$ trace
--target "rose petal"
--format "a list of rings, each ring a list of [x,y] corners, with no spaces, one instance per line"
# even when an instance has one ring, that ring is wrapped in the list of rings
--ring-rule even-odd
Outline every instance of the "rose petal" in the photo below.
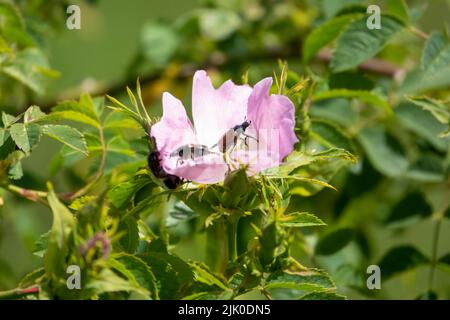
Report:
[[[295,126],[295,111],[293,103],[285,96],[279,95],[269,95],[270,88],[272,84],[272,78],[265,78],[256,84],[251,95],[248,100],[248,105],[247,116],[249,121],[251,121],[251,125],[256,131],[259,146],[258,149],[268,151],[259,154],[258,163],[254,165],[254,170],[262,170],[277,165],[289,154],[293,151],[294,145],[298,140],[294,132]]]
[[[197,71],[194,76],[192,98],[192,112],[196,132],[199,143],[212,147],[225,133],[228,130],[236,125],[240,124],[244,121],[247,109],[247,102],[252,90],[248,85],[236,85],[230,80],[226,81],[218,90],[214,88],[209,77],[205,71]]]
[[[184,107],[180,100],[177,99],[169,93],[165,92],[163,95],[163,116],[159,122],[152,126],[151,131],[151,136],[155,138],[157,147],[162,157],[169,154],[181,146],[188,144],[196,143],[196,137],[191,123],[187,115]]]
[[[164,162],[164,168],[166,172],[178,176],[187,180],[199,183],[210,184],[217,183],[223,181],[228,168],[221,155],[210,155],[198,159],[192,160],[192,159],[180,161],[175,157],[167,157]]]
[[[177,156],[170,156],[180,146],[191,144],[202,144],[211,147],[230,129],[237,125],[242,124],[245,118],[252,123],[245,133],[257,139],[247,138],[245,145],[250,146],[242,148],[242,140],[229,157],[233,159],[231,168],[240,165],[248,165],[248,174],[254,174],[268,168],[276,166],[293,150],[293,146],[298,140],[294,132],[295,125],[294,106],[287,97],[279,95],[268,95],[273,80],[269,78],[261,80],[253,89],[248,86],[239,86],[228,80],[218,89],[214,88],[210,79],[204,71],[197,71],[194,77],[192,99],[192,103],[195,131],[181,102],[168,93],[163,94],[163,116],[160,122],[154,125],[151,130],[151,135],[156,139],[157,147],[161,154],[161,164],[166,172],[188,180],[203,183],[216,183],[224,180],[225,175],[229,168],[225,162],[222,154],[211,154],[195,159],[182,160]]]
[[[186,111],[181,101],[177,99],[168,93],[163,93],[163,116],[159,122],[152,126],[151,130],[151,134],[155,139],[158,150],[160,154],[161,165],[166,172],[188,180],[200,183],[216,183],[223,180],[228,167],[224,162],[221,155],[211,155],[192,161],[191,159],[180,162],[178,157],[171,156],[171,153],[181,146],[192,144],[198,144],[191,122],[187,116]]]

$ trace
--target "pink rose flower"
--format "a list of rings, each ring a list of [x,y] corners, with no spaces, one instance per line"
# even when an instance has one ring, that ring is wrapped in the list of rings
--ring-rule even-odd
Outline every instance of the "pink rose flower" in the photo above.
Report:
[[[215,89],[205,71],[198,71],[194,74],[192,97],[193,126],[182,103],[166,91],[163,95],[163,115],[160,121],[151,127],[151,136],[155,139],[160,158],[162,168],[168,173],[195,182],[209,184],[223,181],[227,172],[231,169],[241,166],[246,166],[248,175],[252,175],[269,168],[279,166],[285,157],[292,152],[294,145],[298,140],[294,132],[295,124],[295,116],[294,105],[286,96],[268,94],[272,83],[272,78],[266,78],[257,83],[253,88],[247,85],[236,85],[230,80],[226,81],[220,88]],[[240,134],[236,140],[230,143],[235,146],[223,154],[218,148],[221,144],[224,136],[229,130],[244,123],[245,120],[250,124],[243,134]],[[195,150],[192,155],[183,158],[176,152],[182,149],[186,152],[189,145],[203,145],[205,152]]]

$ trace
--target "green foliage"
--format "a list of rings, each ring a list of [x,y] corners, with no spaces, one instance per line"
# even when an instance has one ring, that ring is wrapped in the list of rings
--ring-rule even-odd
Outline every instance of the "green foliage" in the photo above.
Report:
[[[327,21],[318,27],[309,34],[305,41],[303,56],[304,62],[310,61],[317,53],[320,49],[327,45],[337,37],[348,24],[362,16],[361,14],[351,14],[347,15],[338,16]]]
[[[408,162],[396,149],[389,144],[385,131],[380,127],[374,127],[370,128],[366,128],[360,132],[358,138],[367,155],[367,156],[375,168],[385,175],[394,177],[397,176],[401,176],[405,174],[408,167]]]
[[[382,271],[382,276],[384,279],[388,279],[398,273],[409,271],[420,266],[428,263],[429,259],[422,253],[415,248],[411,246],[402,246],[393,248],[386,253],[379,263],[380,268]]]
[[[385,15],[381,16],[382,25],[381,29],[369,30],[368,31],[366,22],[368,18],[364,17],[351,23],[345,31],[339,36],[336,48],[331,65],[332,71],[337,72],[348,70],[362,63],[382,50],[383,48],[392,37],[403,28],[403,24],[396,19]]]
[[[450,119],[449,91],[450,45],[447,34],[438,30],[426,34],[419,29],[420,8],[404,0],[375,1],[382,6],[381,30],[367,29],[366,1],[211,1],[204,7],[190,11],[172,21],[157,19],[143,24],[126,71],[106,92],[116,97],[84,93],[53,104],[46,91],[50,80],[60,74],[51,68],[52,57],[45,43],[64,21],[65,6],[57,1],[0,1],[0,192],[0,224],[21,218],[22,212],[47,211],[52,226],[27,234],[25,248],[37,257],[39,266],[19,280],[9,262],[0,258],[0,289],[38,287],[39,292],[19,297],[46,299],[227,299],[255,298],[308,300],[358,298],[396,298],[396,288],[407,287],[413,299],[448,298],[449,255],[442,239],[448,234],[450,157],[449,153]],[[185,181],[172,190],[148,168],[147,156],[157,150],[149,131],[160,115],[161,92],[170,91],[183,98],[189,95],[194,69],[206,69],[215,84],[228,79],[251,85],[274,73],[273,93],[286,95],[294,103],[298,144],[281,165],[249,177],[243,168],[228,172],[224,182],[206,185]],[[428,288],[411,287],[400,277],[421,268],[429,269]],[[367,266],[378,263],[382,273],[382,290],[369,291],[366,286]],[[81,267],[81,290],[67,290],[69,265]],[[30,229],[35,220],[24,220],[10,229]],[[136,93],[126,87],[137,78]],[[0,232],[0,242],[11,241]],[[430,221],[436,228],[425,232]],[[417,248],[426,248],[432,240],[431,252]],[[60,95],[72,97],[71,91]]]
[[[402,86],[401,91],[404,92],[423,92],[424,90],[444,87],[449,84],[448,77],[450,70],[450,44],[447,36],[446,36],[440,32],[433,32],[429,37],[425,45],[422,56],[420,68],[415,71],[410,73]]]
[[[316,246],[315,250],[317,254],[322,255],[329,255],[334,253],[340,250],[348,244],[354,237],[354,231],[349,228],[341,228],[336,230],[335,230],[325,234],[319,240]]]

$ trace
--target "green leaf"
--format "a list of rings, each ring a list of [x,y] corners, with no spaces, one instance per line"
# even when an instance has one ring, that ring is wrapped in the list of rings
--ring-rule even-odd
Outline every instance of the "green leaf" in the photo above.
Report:
[[[346,300],[345,296],[335,293],[337,292],[329,291],[313,291],[315,292],[308,293],[300,297],[299,300]]]
[[[351,127],[355,125],[358,121],[359,115],[357,110],[353,107],[351,102],[346,98],[339,98],[335,99],[323,100],[313,104],[310,110],[310,114],[312,118],[316,118],[328,120],[340,126],[344,127]]]
[[[150,267],[141,259],[133,255],[128,254],[124,253],[113,254],[112,259],[122,265],[120,266],[113,262],[113,268],[114,268],[125,276],[135,287],[139,286],[147,290],[153,299],[158,299],[158,294],[157,281]]]
[[[201,32],[207,37],[213,40],[220,41],[225,39],[238,29],[241,25],[241,20],[238,14],[231,10],[221,9],[216,8],[214,9],[205,9],[200,12],[199,20],[199,24]]]
[[[416,296],[415,300],[438,300],[438,296],[436,292],[430,290],[426,292],[422,294],[420,294],[417,298]]]
[[[124,130],[132,130],[137,132],[140,136],[144,136],[145,132],[142,128],[140,124],[133,118],[131,118],[127,115],[122,112],[114,111],[116,112],[111,112],[105,120],[103,127],[106,131],[107,129],[114,130],[119,129]]]
[[[1,128],[0,129],[0,148],[3,145],[6,140],[6,137],[7,133],[5,129]]]
[[[415,162],[411,164],[406,175],[407,178],[418,181],[423,182],[432,183],[441,182],[445,180],[445,175],[444,162],[443,164],[444,159],[434,154],[424,154],[418,158]]]
[[[288,181],[290,186],[289,193],[307,197],[317,193],[325,187],[335,190],[337,189],[328,183],[339,170],[346,166],[356,163],[356,157],[347,151],[342,149],[333,148],[325,151],[313,154],[302,152],[293,152],[281,166],[273,170],[266,170],[265,177],[272,179],[282,179]]]
[[[87,282],[85,288],[94,295],[99,295],[103,293],[124,291],[131,292],[137,292],[145,296],[148,291],[120,277],[113,272],[109,269],[104,268]]]
[[[333,160],[341,159],[347,162],[356,163],[356,159],[354,155],[347,151],[342,149],[334,148],[327,149],[328,150],[311,154],[310,153],[295,151],[291,153],[280,167],[271,170],[271,169],[264,171],[264,175],[269,176],[269,177],[274,176],[283,177],[289,174],[295,170],[315,163],[326,162],[330,162]]]
[[[374,93],[368,91],[360,90],[336,89],[333,90],[325,91],[314,94],[313,99],[314,103],[315,102],[328,99],[343,98],[354,98],[371,105],[381,108],[387,115],[391,115],[392,111],[391,107],[385,99]]]
[[[315,249],[315,253],[319,255],[329,255],[333,254],[337,252],[343,248],[350,242],[354,239],[355,233],[353,229],[347,228],[341,228],[333,231],[328,232],[323,236],[321,237],[316,245]]]
[[[410,130],[429,141],[437,149],[444,152],[448,150],[448,141],[439,138],[439,134],[445,130],[446,126],[440,123],[428,112],[411,103],[402,103],[395,110],[395,112],[401,124],[402,124]]]
[[[440,32],[433,32],[426,42],[422,57],[421,68],[417,69],[409,74],[400,88],[400,93],[413,92],[420,92],[425,90],[444,87],[449,84],[450,68],[450,43],[447,37]]]
[[[421,107],[425,110],[431,113],[439,122],[448,126],[450,125],[450,106],[445,104],[441,101],[433,99],[426,97],[410,97],[409,100],[415,104]],[[440,133],[440,137],[445,136],[445,131]]]
[[[299,290],[304,291],[315,291],[328,288],[334,288],[334,283],[326,273],[320,270],[314,269],[309,269],[304,271],[292,272],[276,271],[270,274],[266,280],[265,288],[270,289],[278,289],[278,288]]]
[[[348,28],[344,31],[338,39],[336,48],[330,65],[333,72],[338,72],[350,69],[364,62],[368,59],[376,55],[396,33],[400,31],[404,26],[400,21],[392,17],[386,15],[382,15],[381,19],[382,25],[381,29],[368,30],[366,22],[367,20],[366,16],[351,23]]]
[[[323,120],[319,120],[313,119],[310,134],[323,145],[330,148],[337,148],[344,149],[350,152],[354,153],[355,147],[349,135],[346,134],[342,129],[331,122]]]
[[[6,41],[11,42],[15,46],[24,47],[35,46],[34,40],[28,32],[25,24],[25,20],[20,11],[15,3],[9,3],[4,1],[0,3],[0,15],[2,18],[2,31],[1,35],[5,38]]]
[[[328,44],[335,39],[348,24],[362,16],[361,14],[350,14],[336,17],[329,20],[317,27],[309,34],[305,40],[303,51],[303,60],[305,64],[312,59],[316,54],[319,50]]]
[[[433,32],[430,36],[426,43],[422,56],[421,63],[421,68],[426,71],[428,68],[432,68],[431,71],[439,71],[438,66],[445,67],[449,62],[445,63],[447,54],[450,54],[450,53],[446,53],[450,48],[447,48],[449,45],[448,41],[444,34],[440,32]]]
[[[81,97],[79,102],[71,100],[61,102],[53,108],[51,113],[42,120],[49,121],[59,121],[63,119],[85,124],[93,127],[98,129],[100,127],[99,118],[94,109],[93,101],[85,97],[82,102]]]
[[[388,3],[388,14],[394,16],[403,22],[403,23],[408,24],[410,21],[407,4],[406,4],[405,0],[389,0]]]
[[[73,149],[82,153],[87,154],[87,149],[86,142],[82,133],[75,129],[66,125],[42,125],[42,132],[48,136],[60,142]]]
[[[182,298],[184,300],[229,300],[233,298],[233,292],[231,291],[218,291],[214,292],[208,291],[210,292],[200,292],[189,295]]]
[[[194,280],[198,282],[202,283],[208,286],[215,286],[225,291],[229,291],[230,289],[227,285],[225,279],[218,278],[220,277],[211,272],[207,266],[201,263],[197,262],[190,262],[189,264],[192,268],[194,275]]]
[[[65,275],[66,266],[66,257],[69,245],[69,236],[75,223],[75,220],[71,212],[60,202],[50,185],[47,199],[53,214],[53,221],[49,236],[48,237],[48,243],[46,252],[44,257],[45,261],[45,268],[47,276],[51,278],[63,274]]]
[[[439,258],[438,263],[438,267],[443,271],[449,274],[450,274],[450,253],[449,253]]]
[[[139,255],[137,255],[150,266],[159,284],[159,295],[161,299],[172,299],[177,298],[180,293],[181,286],[190,282],[193,280],[193,274],[189,265],[178,257],[166,253],[147,251]]]
[[[421,192],[414,192],[409,194],[393,207],[386,222],[391,223],[402,221],[406,219],[417,217],[422,217],[422,218],[430,216],[432,213],[432,209]]]
[[[414,269],[422,265],[429,263],[429,259],[422,253],[415,248],[409,245],[405,245],[397,247],[391,249],[386,253],[378,264],[381,270],[383,279],[386,280],[397,274]]]
[[[15,180],[20,180],[23,176],[23,172],[21,162],[22,159],[26,156],[24,152],[18,150],[14,152],[15,145],[12,139],[8,139],[4,145],[0,149],[0,155],[5,151],[8,153],[5,160],[0,160],[0,166],[7,169],[7,173],[9,178]]]
[[[2,111],[2,118],[3,126],[4,128],[8,127],[13,124],[19,120],[19,117],[15,117],[6,113]]]
[[[108,193],[108,198],[116,208],[122,209],[126,207],[137,192],[144,187],[152,182],[148,175],[137,175],[129,180],[121,183],[112,188]]]
[[[141,51],[143,56],[150,64],[152,68],[160,68],[170,61],[171,57],[175,54],[179,43],[177,34],[170,25],[155,22],[151,22],[144,25],[141,32],[140,41]]]
[[[450,106],[446,105],[441,101],[425,97],[421,98],[411,98],[410,100],[414,103],[426,110],[432,113],[435,118],[440,122],[444,124],[448,124],[450,121]]]
[[[344,71],[346,72],[335,73],[331,74],[328,81],[329,85],[329,89],[346,89],[355,91],[359,90],[366,91],[370,91],[374,89],[374,83],[364,74],[359,72],[353,71]]]
[[[44,54],[38,48],[30,48],[19,52],[11,65],[6,66],[1,69],[2,72],[19,81],[37,93],[42,95],[45,91],[45,85],[49,77],[53,78],[59,75],[57,72],[49,68],[47,60]]]
[[[382,127],[372,127],[361,130],[357,137],[365,151],[368,158],[374,167],[380,172],[390,177],[395,177],[404,175],[408,167],[408,161],[388,144],[387,137]]]
[[[287,215],[285,215],[280,218],[279,225],[283,226],[284,227],[302,227],[319,226],[326,225],[323,221],[316,216],[315,215],[304,212],[295,212]]]
[[[38,106],[30,106],[26,111],[24,115],[24,123],[27,123],[35,121],[40,119],[46,116],[47,115],[43,112],[41,110]]]
[[[136,219],[132,217],[128,217],[121,220],[118,227],[118,232],[123,234],[119,240],[121,246],[124,251],[130,253],[134,253],[138,247],[140,238],[139,233],[138,225]]]
[[[41,258],[43,258],[45,254],[48,244],[48,240],[50,233],[50,231],[48,231],[40,236],[38,240],[36,241],[34,245],[35,247],[32,253],[37,256]]]
[[[39,125],[33,124],[16,123],[11,126],[9,130],[11,137],[14,141],[18,147],[28,154],[39,142],[41,133]]]
[[[139,161],[143,161],[144,159],[142,156],[138,158],[136,152],[133,147],[121,136],[115,136],[107,142],[106,151],[107,151],[105,164],[104,169],[105,174],[109,174],[115,169],[119,166],[123,164],[128,163]]]
[[[79,211],[93,202],[97,199],[97,196],[86,195],[77,198],[70,203],[69,208],[75,211]]]
[[[35,285],[39,279],[43,277],[45,274],[45,269],[43,268],[39,268],[37,269],[32,271],[26,274],[21,280],[18,287],[21,288],[26,288]]]
[[[170,211],[166,221],[166,225],[168,228],[175,227],[179,224],[183,222],[186,222],[196,218],[200,215],[197,213],[189,207],[182,201],[178,201],[174,206],[174,208]]]

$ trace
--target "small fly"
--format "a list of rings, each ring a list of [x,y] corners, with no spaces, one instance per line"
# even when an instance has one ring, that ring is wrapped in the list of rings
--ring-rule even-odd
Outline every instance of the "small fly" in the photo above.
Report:
[[[219,151],[222,153],[228,152],[231,148],[236,146],[240,137],[243,136],[245,137],[244,140],[247,146],[247,138],[257,139],[245,133],[246,129],[250,126],[251,122],[246,120],[241,124],[235,126],[227,131],[212,148],[218,146]]]
[[[198,144],[188,144],[182,146],[178,148],[169,155],[172,157],[178,157],[178,162],[191,159],[194,160],[210,154],[215,154],[215,152],[211,151],[207,146]]]

